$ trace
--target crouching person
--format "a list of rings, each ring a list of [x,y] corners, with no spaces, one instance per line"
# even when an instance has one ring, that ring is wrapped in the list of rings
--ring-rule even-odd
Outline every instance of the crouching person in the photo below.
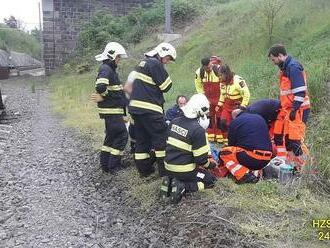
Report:
[[[222,149],[220,153],[220,168],[228,172],[233,176],[236,182],[240,184],[245,183],[256,183],[259,179],[259,171],[268,164],[272,157],[272,146],[268,131],[268,127],[264,118],[257,114],[246,113],[238,109],[233,111],[232,115],[234,119],[229,126],[228,139],[228,146]]]
[[[161,189],[161,197],[164,199],[169,196],[172,203],[178,203],[186,192],[194,192],[213,187],[216,179],[207,169],[213,169],[216,165],[215,161],[209,161],[210,147],[207,139],[206,130],[209,125],[209,120],[206,115],[209,113],[209,103],[204,94],[196,94],[188,101],[187,105],[182,108],[183,112],[183,116],[177,118],[172,121],[169,126],[169,135],[167,141],[165,160],[165,169],[167,176],[163,178]]]

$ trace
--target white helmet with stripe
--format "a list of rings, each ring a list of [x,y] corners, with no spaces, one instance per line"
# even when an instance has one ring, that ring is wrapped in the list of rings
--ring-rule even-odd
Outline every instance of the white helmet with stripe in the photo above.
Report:
[[[182,107],[183,112],[186,117],[189,118],[193,119],[194,118],[204,117],[205,116],[209,113],[210,105],[208,100],[204,94],[198,93],[200,94],[197,94],[193,95],[184,107]]]
[[[106,46],[103,52],[103,53],[100,54],[95,56],[95,59],[98,61],[103,61],[108,59],[113,60],[115,60],[118,55],[122,58],[127,58],[127,54],[125,48],[120,44],[116,42],[109,42]]]
[[[176,53],[176,49],[169,43],[164,42],[162,43],[161,43],[156,47],[150,51],[144,54],[147,56],[153,57],[154,56],[157,54],[162,58],[166,56],[170,56],[174,62],[174,59],[175,61],[177,55]]]

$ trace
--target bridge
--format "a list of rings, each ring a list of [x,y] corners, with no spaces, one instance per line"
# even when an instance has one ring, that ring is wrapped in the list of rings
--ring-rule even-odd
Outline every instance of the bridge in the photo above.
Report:
[[[94,13],[100,10],[108,10],[114,15],[125,15],[133,8],[139,6],[144,6],[153,1],[151,0],[42,0],[43,24],[43,41],[44,51],[43,55],[46,72],[49,72],[61,65],[62,65],[75,48],[80,30],[82,26],[90,21]]]

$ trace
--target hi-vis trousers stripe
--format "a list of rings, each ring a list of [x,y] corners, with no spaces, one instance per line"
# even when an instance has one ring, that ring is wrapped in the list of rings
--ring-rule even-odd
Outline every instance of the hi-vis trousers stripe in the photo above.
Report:
[[[193,163],[181,165],[175,164],[169,164],[165,162],[165,167],[168,171],[177,172],[189,172],[193,171],[196,167],[196,164]]]
[[[99,114],[124,114],[124,109],[120,108],[98,108]]]
[[[102,146],[101,151],[108,152],[113,155],[120,156],[118,155],[123,155],[123,151],[110,147],[106,146]]]
[[[134,156],[135,160],[144,160],[150,158],[150,154],[148,153],[135,153]]]
[[[162,114],[163,114],[163,110],[161,106],[147,102],[143,101],[135,100],[131,100],[129,104],[130,106],[138,108],[146,109],[161,113]]]

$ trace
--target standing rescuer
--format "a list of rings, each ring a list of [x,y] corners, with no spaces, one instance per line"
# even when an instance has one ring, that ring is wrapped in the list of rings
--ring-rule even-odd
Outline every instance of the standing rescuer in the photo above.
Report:
[[[167,132],[168,127],[165,121],[163,107],[164,101],[163,93],[168,92],[172,85],[172,82],[164,66],[165,65],[176,59],[176,50],[170,43],[161,43],[155,48],[145,54],[146,58],[140,62],[136,69],[135,78],[129,105],[129,112],[132,116],[135,124],[136,131],[136,145],[134,157],[137,168],[141,176],[148,176],[154,172],[153,164],[156,160],[160,176],[164,176],[164,162]],[[150,152],[153,148],[155,151],[155,156]]]
[[[197,93],[202,93],[206,96],[209,101],[210,105],[210,114],[209,112],[210,120],[210,127],[207,129],[209,141],[213,141],[221,143],[223,142],[223,137],[221,131],[218,127],[218,123],[220,122],[220,116],[221,112],[215,110],[220,98],[220,82],[219,78],[215,73],[213,69],[213,65],[221,65],[222,61],[219,57],[215,56],[204,58],[201,61],[201,67],[196,70],[195,79],[195,86]]]
[[[170,123],[169,130],[169,136],[167,142],[165,162],[165,168],[168,176],[164,177],[161,188],[161,195],[164,199],[169,196],[171,201],[174,203],[178,203],[185,192],[193,192],[213,187],[216,179],[207,169],[212,169],[217,165],[213,160],[209,160],[210,148],[205,130],[209,124],[209,120],[206,115],[209,113],[209,103],[207,98],[202,94],[194,94],[183,109],[184,115],[175,119]]]
[[[281,108],[274,126],[274,140],[277,147],[277,156],[283,159],[287,159],[287,151],[292,151],[297,157],[303,154],[301,146],[305,133],[305,127],[310,111],[310,103],[307,90],[306,75],[303,67],[299,62],[288,55],[284,46],[280,44],[278,44],[271,47],[268,52],[268,57],[273,63],[279,67],[280,71],[279,77],[280,81],[280,96]]]
[[[122,154],[128,139],[128,135],[123,118],[127,104],[128,103],[124,93],[122,85],[120,83],[116,70],[121,58],[126,58],[127,56],[126,52],[123,46],[116,42],[111,42],[106,45],[103,53],[95,56],[95,60],[102,62],[102,65],[100,66],[96,80],[95,87],[97,94],[92,94],[92,101],[97,102],[100,118],[105,119],[105,139],[101,149],[100,160],[101,166],[104,171],[113,173],[120,168]]]
[[[219,126],[223,134],[224,138],[224,142],[227,142],[227,137],[228,127],[232,119],[231,115],[232,111],[238,108],[245,109],[249,102],[250,98],[250,94],[249,89],[244,79],[232,72],[229,66],[225,64],[224,66],[219,66],[215,69],[216,73],[221,80],[221,93],[219,102],[216,110],[218,111],[222,108]]]

